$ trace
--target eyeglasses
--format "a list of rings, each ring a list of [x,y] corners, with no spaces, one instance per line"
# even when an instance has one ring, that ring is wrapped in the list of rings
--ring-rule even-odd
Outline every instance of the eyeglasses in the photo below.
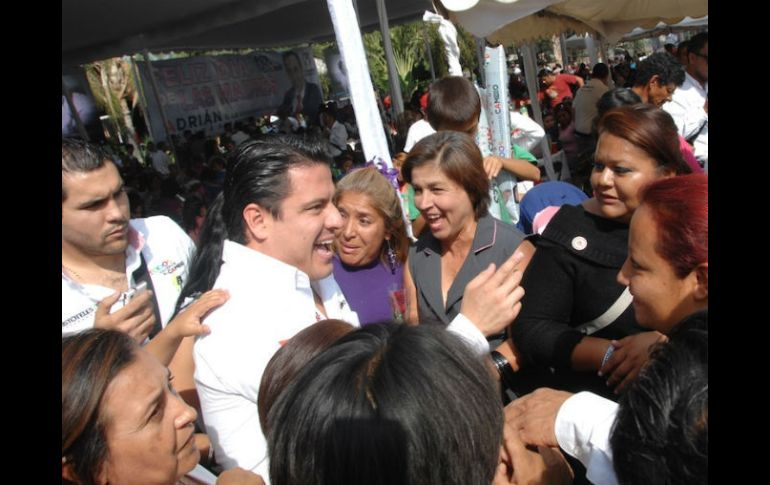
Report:
[[[695,55],[704,59],[708,65],[708,56],[707,54],[703,54],[699,53],[691,52],[691,54]]]

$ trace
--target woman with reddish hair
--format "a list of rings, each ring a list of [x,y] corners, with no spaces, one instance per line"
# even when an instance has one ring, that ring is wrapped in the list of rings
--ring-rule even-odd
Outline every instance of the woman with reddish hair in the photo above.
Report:
[[[628,286],[633,298],[633,306],[637,322],[642,326],[668,334],[676,324],[691,314],[708,307],[708,177],[703,174],[694,174],[659,181],[649,186],[643,193],[642,203],[632,218],[629,236],[629,254],[618,276],[618,282]]]
[[[633,297],[634,314],[640,325],[671,337],[671,348],[658,347],[650,362],[617,405],[587,392],[573,394],[543,388],[516,401],[506,409],[506,422],[519,431],[525,443],[535,446],[559,446],[588,467],[587,477],[594,483],[629,483],[629,475],[636,477],[635,483],[650,483],[639,478],[639,472],[644,469],[659,476],[696,476],[708,459],[708,421],[707,354],[702,353],[704,346],[694,347],[692,338],[697,337],[707,345],[708,325],[708,177],[702,173],[657,180],[641,192],[641,205],[634,212],[630,225],[627,259],[617,277],[619,284],[628,286]],[[620,365],[620,373],[625,373],[622,342],[613,341],[615,351],[602,370],[610,372]],[[679,455],[656,466],[649,466],[650,457]],[[686,354],[700,347],[702,359],[697,359],[698,354]],[[668,478],[668,483],[685,483],[680,479]],[[677,361],[688,364],[679,368],[671,365]],[[633,446],[635,453],[621,453]],[[616,478],[615,470],[625,476]]]

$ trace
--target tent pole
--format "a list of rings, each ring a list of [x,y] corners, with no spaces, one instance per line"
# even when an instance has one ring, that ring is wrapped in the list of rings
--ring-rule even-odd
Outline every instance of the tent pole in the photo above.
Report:
[[[351,0],[327,0],[330,16],[334,27],[337,44],[348,71],[350,83],[350,94],[366,159],[371,160],[377,157],[383,159],[388,166],[392,168],[391,158],[385,136],[385,131],[380,118],[362,39]]]
[[[152,133],[152,129],[151,122],[148,111],[146,97],[142,79],[138,69],[137,61],[133,54],[131,57],[132,70],[139,93],[139,102],[147,129],[150,134]],[[139,154],[139,158],[143,164],[147,163],[140,149]]]
[[[479,76],[478,83],[480,87],[485,87],[486,80],[484,74],[484,56],[485,52],[486,42],[484,38],[474,36],[476,45],[476,51],[478,66],[478,70]]]
[[[85,141],[89,142],[90,139],[72,99],[72,94],[65,82],[63,75],[62,78],[62,88],[64,92],[66,101],[69,107],[70,111],[76,122],[78,130]]]
[[[559,37],[560,49],[562,57],[562,61],[563,73],[567,73],[567,66],[569,62],[568,58],[567,43],[566,36],[563,32]]]
[[[602,36],[597,39],[599,42],[599,46],[601,61],[609,66],[608,44]]]
[[[526,82],[530,97],[530,101],[535,119],[537,123],[543,126],[543,122],[542,111],[537,96],[538,91],[537,66],[535,59],[534,43],[528,43],[521,46],[521,51],[523,58],[523,64]],[[540,145],[543,156],[543,160],[549,180],[557,180],[555,174],[550,154],[550,148],[547,135],[541,140]]]
[[[383,0],[376,0],[380,29],[381,31],[388,70],[388,75],[391,93],[391,111],[393,118],[404,110],[404,105],[400,82],[394,59],[392,44],[390,39],[390,35],[386,8]]]
[[[175,144],[174,144],[169,132],[169,124],[163,104],[161,102],[157,81],[149,57],[149,53],[147,49],[143,49],[143,53],[147,67],[149,73],[155,99],[160,111],[164,130],[168,144],[174,156],[176,162],[181,169],[182,163],[177,156]]]
[[[433,58],[429,40],[427,32],[427,27],[423,22],[422,30],[425,46],[429,63],[432,81],[436,80],[435,70]]]
[[[589,55],[589,59],[592,67],[598,63],[597,44],[594,38],[589,33],[585,39],[586,43],[586,47]]]
[[[326,0],[339,49],[348,71],[350,82],[350,93],[365,158],[376,163],[378,157],[388,169],[394,169],[385,136],[386,127],[382,124],[377,105],[380,101],[375,95],[360,30],[351,0]],[[398,198],[409,237],[414,240],[403,199],[399,196]],[[398,192],[398,181],[390,180],[394,191]]]

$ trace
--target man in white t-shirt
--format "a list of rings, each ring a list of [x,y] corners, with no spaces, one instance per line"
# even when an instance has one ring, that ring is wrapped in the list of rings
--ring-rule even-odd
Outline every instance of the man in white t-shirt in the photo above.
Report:
[[[325,134],[328,138],[331,148],[331,153],[334,158],[338,157],[347,151],[348,132],[344,124],[340,123],[337,119],[337,112],[335,107],[329,105],[323,107],[320,113],[320,122]]]
[[[151,162],[152,168],[162,176],[166,178],[170,173],[169,165],[171,160],[165,152],[166,146],[164,142],[160,142],[157,147],[151,141],[147,146]]]
[[[178,225],[168,218],[159,216],[145,219],[129,219],[129,205],[123,182],[115,165],[97,146],[78,140],[63,139],[62,144],[62,335],[94,327],[122,330],[141,342],[167,324],[173,314],[176,301],[187,275],[188,263],[194,251],[194,244]],[[140,291],[130,300],[124,295],[141,283],[152,291]]]
[[[681,136],[693,145],[695,157],[704,165],[708,163],[708,33],[704,32],[693,37],[689,40],[687,57],[688,61],[684,83],[674,91],[671,101],[663,105],[663,109],[672,115]]]

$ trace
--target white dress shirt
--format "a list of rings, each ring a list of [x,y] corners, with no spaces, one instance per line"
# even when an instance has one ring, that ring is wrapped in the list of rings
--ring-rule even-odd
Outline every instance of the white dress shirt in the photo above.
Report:
[[[593,483],[605,485],[617,485],[618,483],[613,466],[613,458],[609,440],[619,404],[589,392],[581,392],[572,396],[563,403],[557,414],[555,425],[555,433],[560,447],[565,451],[580,461],[587,469],[587,478]]]
[[[662,108],[672,116],[679,132],[685,139],[689,138],[701,129],[693,144],[695,157],[701,160],[708,161],[708,114],[704,108],[708,95],[708,85],[703,86],[686,71],[684,83],[673,93],[671,101],[664,104]]]
[[[226,240],[223,252],[223,263],[214,287],[229,290],[230,298],[223,306],[213,311],[204,321],[211,329],[211,334],[198,338],[194,347],[195,379],[207,432],[214,447],[218,463],[227,469],[239,466],[259,474],[268,482],[267,444],[259,423],[257,401],[260,382],[267,363],[284,342],[303,329],[324,318],[316,309],[313,294],[313,288],[320,295],[328,318],[342,319],[358,327],[358,315],[351,310],[332,275],[312,283],[307,274],[292,266],[240,244]]]

